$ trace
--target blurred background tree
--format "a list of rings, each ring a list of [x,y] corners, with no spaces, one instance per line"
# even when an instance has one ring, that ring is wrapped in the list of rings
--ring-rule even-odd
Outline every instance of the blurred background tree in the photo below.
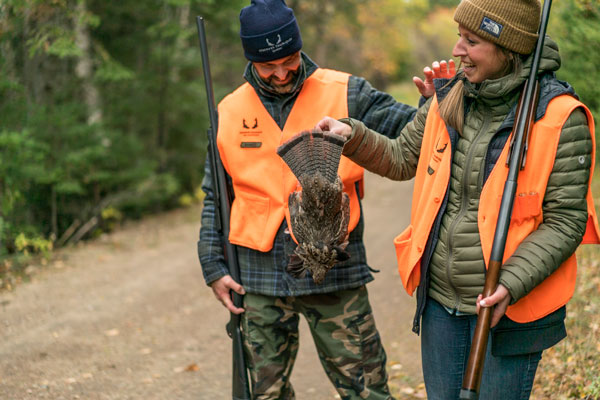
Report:
[[[557,74],[558,78],[569,82],[575,89],[583,101],[591,110],[597,121],[600,114],[600,88],[597,83],[600,78],[600,71],[598,67],[600,62],[600,0],[562,0],[554,3],[548,30],[550,35],[558,41],[562,62],[561,68]]]
[[[39,248],[72,243],[111,228],[115,223],[106,218],[134,218],[173,207],[194,198],[202,179],[206,145],[207,111],[195,22],[195,15],[205,16],[217,101],[243,82],[244,59],[239,38],[239,11],[249,0],[124,0],[117,2],[97,0],[1,0],[0,9],[0,259],[23,253],[22,243],[38,243]],[[294,9],[302,32],[305,52],[321,66],[343,70],[369,79],[378,89],[390,92],[399,100],[416,105],[418,96],[410,77],[422,74],[422,68],[435,60],[450,58],[457,31],[452,15],[458,0],[341,0],[319,1],[287,0]],[[558,77],[570,81],[583,99],[597,114],[600,110],[598,85],[589,83],[600,81],[600,7],[597,0],[565,0],[555,3],[549,32],[559,43],[564,61]]]

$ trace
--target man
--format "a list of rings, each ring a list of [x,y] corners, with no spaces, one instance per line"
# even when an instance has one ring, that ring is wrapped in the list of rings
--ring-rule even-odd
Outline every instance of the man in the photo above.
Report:
[[[415,108],[397,102],[390,96],[376,90],[364,79],[341,72],[321,69],[303,52],[300,31],[293,12],[282,0],[254,0],[240,12],[240,34],[245,56],[249,61],[244,74],[247,82],[225,98],[219,105],[218,147],[221,159],[232,182],[235,198],[232,207],[229,241],[237,245],[242,285],[233,281],[228,272],[216,226],[211,175],[208,162],[203,186],[205,196],[198,250],[205,279],[219,301],[230,311],[237,314],[243,313],[242,325],[253,396],[259,399],[294,399],[294,391],[290,382],[290,376],[298,348],[298,321],[301,313],[308,321],[322,365],[342,399],[391,399],[387,382],[386,357],[373,317],[365,285],[373,279],[366,257],[363,239],[364,222],[361,209],[363,169],[346,159],[342,159],[339,172],[350,200],[349,244],[346,249],[351,258],[331,268],[320,285],[315,284],[310,274],[297,280],[285,271],[296,244],[290,234],[285,216],[288,195],[294,189],[284,184],[292,173],[276,153],[277,147],[298,132],[311,128],[326,114],[335,118],[350,117],[364,121],[370,128],[396,136],[415,113]],[[244,295],[244,308],[235,308],[230,297],[231,290]],[[420,92],[425,93],[423,82],[417,81]]]

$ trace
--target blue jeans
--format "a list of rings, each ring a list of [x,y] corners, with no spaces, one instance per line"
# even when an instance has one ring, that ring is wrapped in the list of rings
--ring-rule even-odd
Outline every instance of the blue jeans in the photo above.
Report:
[[[469,353],[477,319],[477,315],[452,315],[435,300],[428,298],[425,310],[422,317],[422,334],[421,343],[422,365],[428,400],[458,400],[462,383],[464,370],[468,361]],[[536,371],[542,352],[512,356],[493,357],[491,353],[491,338],[489,338],[479,397],[482,400],[510,400],[529,399]]]

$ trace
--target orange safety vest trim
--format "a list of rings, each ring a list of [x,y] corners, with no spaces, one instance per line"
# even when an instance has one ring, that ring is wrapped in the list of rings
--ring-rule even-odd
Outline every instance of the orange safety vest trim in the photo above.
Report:
[[[318,69],[306,79],[282,131],[261,102],[253,87],[246,83],[222,100],[218,106],[219,122],[217,141],[220,156],[227,173],[231,176],[235,195],[231,210],[229,239],[232,243],[265,252],[272,249],[275,236],[284,218],[289,222],[288,196],[299,187],[297,179],[276,152],[277,147],[299,132],[312,129],[325,114],[337,119],[348,117],[347,94],[349,74],[325,69]],[[342,157],[338,171],[350,200],[350,211],[349,232],[356,227],[360,218],[359,196],[355,183],[362,184],[364,170],[346,157]]]
[[[592,164],[587,196],[588,212],[588,223],[582,244],[600,244],[600,234],[591,189],[591,183],[595,162],[595,139],[594,120],[588,108],[571,96],[563,95],[555,98],[549,104],[544,117],[535,124],[530,136],[526,167],[519,173],[515,200],[505,250],[503,262],[512,255],[522,240],[538,227],[543,220],[542,203],[548,180],[553,167],[562,128],[569,116],[576,108],[581,107],[586,111],[592,142]],[[450,147],[450,138],[445,125],[438,112],[437,99],[433,99],[427,119],[419,162],[416,174],[412,204],[411,225],[394,240],[397,255],[399,272],[405,289],[412,295],[420,281],[420,262],[431,229],[442,203],[450,178],[451,151],[444,151]],[[506,315],[512,320],[522,323],[534,321],[547,315],[566,304],[573,295],[576,275],[576,258],[574,254],[553,273],[529,293],[507,309]],[[510,137],[482,190],[478,215],[478,226],[485,263],[488,265],[503,190],[508,173],[506,162],[510,141]]]

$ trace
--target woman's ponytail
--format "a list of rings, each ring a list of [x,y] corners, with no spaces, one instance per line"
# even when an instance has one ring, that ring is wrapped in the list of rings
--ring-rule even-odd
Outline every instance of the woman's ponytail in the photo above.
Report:
[[[439,113],[442,119],[445,123],[453,128],[462,135],[464,120],[464,83],[463,79],[459,79],[444,98],[439,104]]]

